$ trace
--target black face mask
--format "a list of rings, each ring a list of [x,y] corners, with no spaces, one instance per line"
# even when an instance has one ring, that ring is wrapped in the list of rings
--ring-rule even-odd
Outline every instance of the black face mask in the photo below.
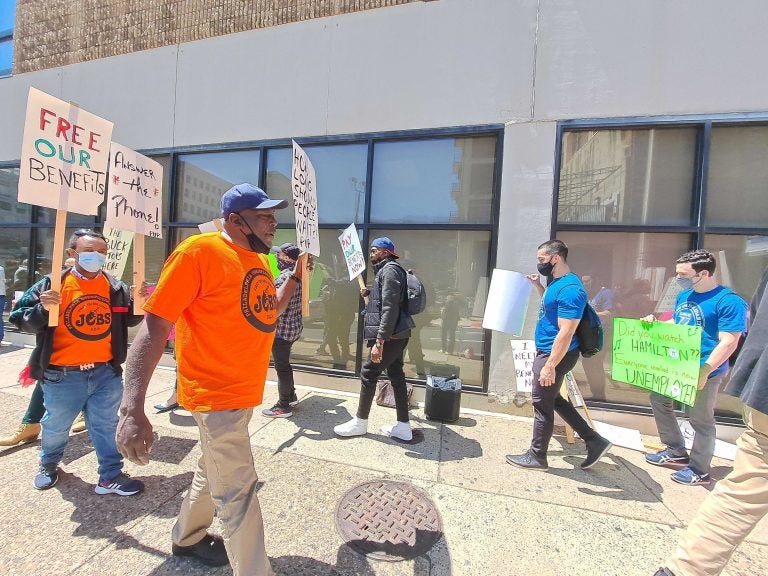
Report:
[[[250,231],[250,233],[244,234],[249,244],[250,249],[255,252],[263,254],[267,254],[270,252],[270,248],[255,234],[250,226],[246,220],[238,213],[242,222],[244,222]]]
[[[544,276],[551,276],[553,271],[554,265],[551,261],[544,263],[537,263],[537,269],[539,273]]]

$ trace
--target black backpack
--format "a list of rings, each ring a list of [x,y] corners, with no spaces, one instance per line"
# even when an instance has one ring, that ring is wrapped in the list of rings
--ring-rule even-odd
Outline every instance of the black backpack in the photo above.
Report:
[[[596,312],[590,304],[586,302],[582,317],[577,326],[575,333],[579,341],[579,350],[582,356],[588,358],[593,356],[602,350],[604,342],[604,334],[601,321]]]
[[[408,315],[413,316],[423,312],[427,306],[427,299],[426,290],[423,284],[413,272],[412,270],[406,270],[398,262],[392,262],[406,274],[407,292],[405,300],[406,304],[406,311]]]
[[[593,356],[602,350],[604,342],[604,333],[600,319],[593,307],[587,302],[579,322],[575,331],[575,334],[579,341],[579,350],[582,356],[588,358]]]

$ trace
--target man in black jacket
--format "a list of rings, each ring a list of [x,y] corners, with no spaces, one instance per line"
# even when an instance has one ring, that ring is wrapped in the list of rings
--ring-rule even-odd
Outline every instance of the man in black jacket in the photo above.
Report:
[[[403,358],[414,323],[412,319],[403,308],[407,298],[407,273],[395,260],[400,257],[396,254],[394,244],[387,236],[373,240],[370,249],[370,260],[375,272],[375,277],[370,291],[362,288],[361,296],[371,295],[365,310],[364,337],[371,349],[369,359],[361,369],[361,388],[357,413],[351,420],[334,428],[334,432],[341,437],[366,435],[368,428],[368,418],[376,390],[376,383],[381,373],[386,370],[393,389],[398,420],[395,424],[382,427],[381,431],[388,436],[406,441],[412,440],[412,431],[409,423],[407,390],[403,364]]]
[[[57,466],[61,460],[68,441],[70,427],[79,413],[83,412],[99,464],[99,481],[95,489],[96,494],[133,495],[143,490],[143,484],[122,473],[123,459],[117,449],[115,436],[118,419],[117,412],[122,396],[122,364],[126,359],[128,343],[128,327],[139,324],[143,317],[131,315],[132,300],[129,286],[101,271],[107,252],[107,244],[103,234],[91,230],[80,229],[71,236],[67,253],[76,260],[75,266],[62,272],[61,291],[51,290],[51,279],[47,276],[28,289],[14,307],[8,320],[22,330],[36,334],[36,346],[29,359],[30,375],[42,383],[46,412],[42,420],[42,434],[40,467],[32,485],[39,490],[51,488],[58,480]],[[49,311],[54,304],[59,306],[58,326],[49,326]]]
[[[752,320],[749,332],[733,368],[726,393],[740,398],[744,404],[745,430],[737,441],[737,451],[733,470],[726,478],[718,482],[713,491],[702,504],[697,514],[681,537],[677,549],[667,566],[656,571],[656,576],[713,576],[721,573],[737,547],[768,512],[768,349],[765,344],[768,340],[768,269],[766,269],[752,301],[750,313]]]

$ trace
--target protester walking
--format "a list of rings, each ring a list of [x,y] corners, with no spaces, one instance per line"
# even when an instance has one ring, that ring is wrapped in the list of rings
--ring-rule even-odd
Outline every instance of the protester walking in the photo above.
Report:
[[[298,402],[294,382],[293,369],[290,362],[290,357],[292,346],[300,337],[303,331],[302,306],[302,286],[298,283],[286,309],[279,315],[275,337],[272,347],[272,356],[275,370],[277,374],[279,399],[275,405],[262,411],[263,416],[277,418],[285,418],[293,416],[293,408]],[[294,277],[295,267],[301,253],[300,249],[295,244],[287,243],[277,248],[277,264],[281,272],[275,280],[275,289],[279,288]]]
[[[147,316],[130,350],[126,366],[126,385],[121,406],[118,442],[121,452],[133,462],[147,465],[153,440],[152,427],[144,411],[146,392],[152,373],[163,353],[170,329],[176,323],[176,351],[178,371],[178,404],[190,411],[199,429],[202,454],[172,532],[172,554],[179,556],[191,556],[212,567],[230,562],[235,576],[261,576],[273,574],[266,554],[263,521],[257,493],[257,476],[251,450],[248,428],[254,407],[262,402],[271,349],[279,313],[286,308],[302,276],[301,266],[277,292],[266,255],[272,246],[277,225],[275,209],[287,207],[286,200],[271,200],[263,190],[249,184],[239,184],[226,191],[221,200],[223,231],[192,236],[180,244],[165,262],[158,284],[144,307]],[[223,524],[223,540],[206,533],[216,514]]]
[[[364,337],[370,348],[369,357],[361,369],[361,388],[356,416],[347,422],[336,426],[333,430],[337,435],[347,437],[365,435],[368,430],[368,418],[376,391],[378,377],[386,370],[393,389],[396,406],[397,422],[393,425],[385,425],[380,429],[385,435],[404,441],[412,441],[412,431],[409,421],[407,387],[403,368],[404,356],[413,325],[413,320],[407,313],[407,273],[397,262],[398,256],[393,242],[386,236],[374,239],[370,247],[370,260],[375,272],[375,277],[370,291],[361,288],[361,296],[370,296],[365,310]]]
[[[143,490],[143,482],[128,477],[123,471],[123,459],[116,446],[117,411],[122,393],[122,365],[125,360],[128,346],[127,328],[141,322],[142,316],[131,315],[133,301],[130,287],[102,271],[107,252],[107,242],[102,234],[92,230],[80,229],[71,236],[67,253],[76,260],[75,266],[61,272],[61,291],[51,290],[51,277],[45,277],[26,291],[15,305],[9,321],[22,330],[36,334],[36,346],[29,359],[30,376],[41,382],[45,412],[41,420],[42,432],[40,467],[32,485],[40,491],[50,488],[58,482],[58,467],[68,442],[69,430],[79,413],[83,412],[98,461],[99,481],[95,488],[97,494],[133,495]],[[49,326],[49,311],[54,304],[59,306],[58,326]]]
[[[714,277],[716,263],[713,255],[704,249],[684,253],[676,262],[676,276],[686,287],[678,294],[671,323],[702,327],[701,355],[697,395],[689,413],[690,421],[695,434],[690,457],[674,411],[674,400],[652,391],[650,399],[661,442],[667,445],[663,450],[645,455],[646,462],[654,465],[683,467],[670,475],[674,481],[686,485],[705,485],[710,483],[710,471],[716,438],[715,407],[720,386],[729,366],[729,357],[733,354],[746,327],[747,303],[732,290],[718,284]],[[647,322],[657,321],[652,314],[641,318]]]
[[[551,240],[539,245],[537,253],[537,273],[526,276],[542,297],[535,333],[536,354],[533,365],[533,383],[532,396],[534,412],[533,436],[529,450],[517,455],[507,455],[506,460],[509,464],[524,468],[548,470],[547,450],[553,432],[555,411],[586,442],[587,456],[580,466],[583,470],[590,468],[611,448],[612,444],[592,429],[576,410],[571,402],[561,396],[560,391],[565,374],[574,368],[579,358],[579,342],[575,332],[587,302],[587,294],[578,276],[572,273],[567,263],[568,247],[561,240]],[[552,278],[546,290],[540,282],[541,276]]]

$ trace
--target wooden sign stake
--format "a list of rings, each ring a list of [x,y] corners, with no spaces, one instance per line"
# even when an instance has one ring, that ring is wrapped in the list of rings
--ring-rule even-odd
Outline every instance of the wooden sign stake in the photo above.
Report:
[[[362,280],[362,275],[358,275],[357,277],[359,285],[361,289],[361,290],[367,288],[363,279]],[[369,297],[365,296],[363,298],[366,305],[367,306],[369,301]]]
[[[56,212],[56,219],[51,269],[51,291],[61,292],[61,272],[63,264],[63,259],[66,225],[67,211],[59,208]],[[50,306],[48,326],[58,326],[59,312],[59,305]],[[30,269],[33,269],[34,264],[30,262]]]
[[[307,268],[308,253],[304,253],[300,257],[299,263],[301,267],[302,273],[301,277],[302,283],[302,316],[307,318],[310,314],[309,305],[310,280],[310,274]]]
[[[145,315],[142,307],[147,299],[139,294],[139,290],[145,281],[145,235],[137,233],[134,237],[133,248],[133,283],[134,287],[133,296],[133,315]]]

